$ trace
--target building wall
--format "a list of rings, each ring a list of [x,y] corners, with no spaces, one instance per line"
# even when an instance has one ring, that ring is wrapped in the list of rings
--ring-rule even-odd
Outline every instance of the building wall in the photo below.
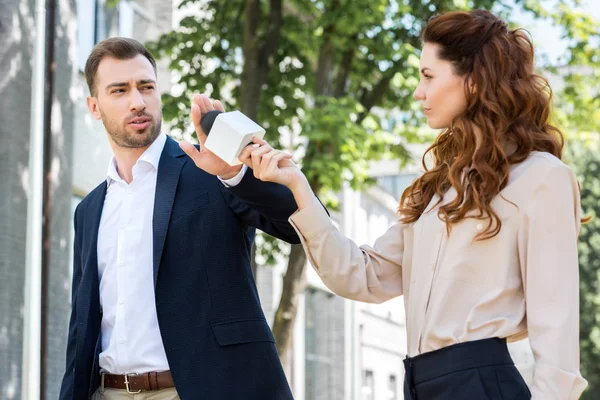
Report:
[[[0,398],[13,399],[20,399],[21,387],[22,347],[23,339],[24,276],[27,209],[27,189],[28,147],[30,124],[29,112],[31,100],[32,67],[31,63],[33,48],[32,14],[34,9],[33,1],[22,1],[0,0],[0,52],[0,144],[0,228],[0,360]]]
[[[4,177],[0,181],[0,283],[0,382],[0,399],[17,399],[21,397],[25,259],[27,208],[27,197],[29,192],[28,161],[31,109],[31,92],[35,26],[35,7],[33,1],[0,1],[0,120],[0,174]],[[43,311],[47,318],[47,335],[48,339],[46,361],[48,375],[44,383],[48,399],[58,398],[58,387],[64,366],[65,345],[64,336],[69,315],[69,279],[71,190],[72,144],[74,107],[70,89],[73,85],[75,39],[74,2],[61,0],[57,2],[56,21],[54,95],[52,107],[51,198],[50,242],[47,308]]]
[[[406,355],[406,330],[404,305],[402,296],[380,304],[356,303],[356,322],[358,333],[358,343],[354,351],[359,354],[357,367],[361,382],[359,396],[355,399],[374,400],[396,400],[402,398],[402,385],[404,373],[403,360]],[[348,191],[345,198],[348,205],[352,207],[347,213],[353,216],[350,221],[346,223],[346,230],[351,238],[360,244],[373,244],[375,240],[385,232],[396,220],[395,209],[397,205],[392,197],[382,192],[367,192],[359,193]]]
[[[101,123],[91,117],[84,102],[88,92],[81,69],[91,47],[78,39],[94,37],[94,29],[86,24],[78,25],[77,6],[94,7],[94,0],[57,0],[56,20],[54,98],[52,110],[52,183],[51,190],[52,208],[50,224],[50,248],[47,308],[43,311],[47,317],[48,352],[46,358],[47,374],[44,384],[48,400],[57,398],[64,369],[67,328],[70,313],[72,240],[73,197],[81,198],[104,179],[111,152]],[[0,134],[0,221],[0,361],[0,399],[17,399],[21,397],[25,260],[28,182],[28,160],[31,110],[32,70],[35,29],[35,4],[33,0],[0,0],[0,7]],[[132,36],[143,42],[152,39],[172,27],[172,3],[154,0],[136,2],[153,18],[140,22],[141,14],[133,12]],[[164,81],[163,89],[170,88],[170,80],[164,63],[159,63],[159,79]],[[93,19],[92,9],[85,9],[81,14]],[[118,34],[118,24],[114,25],[111,34]]]

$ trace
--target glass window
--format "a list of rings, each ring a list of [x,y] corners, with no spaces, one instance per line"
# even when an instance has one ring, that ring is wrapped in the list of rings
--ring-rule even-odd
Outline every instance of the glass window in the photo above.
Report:
[[[375,393],[374,374],[372,370],[365,370],[364,372],[362,390],[363,400],[375,400]]]
[[[136,14],[133,6],[127,1],[120,1],[117,6],[108,6],[105,0],[76,0],[77,4],[77,41],[78,51],[77,62],[79,70],[84,71],[85,63],[94,45],[99,42],[107,38],[116,36],[129,37],[133,37],[134,20]]]
[[[396,400],[398,399],[397,380],[395,375],[390,375],[389,378],[389,394],[388,399],[391,400]]]
[[[407,173],[405,174],[400,174],[396,175],[384,176],[377,178],[377,182],[378,186],[396,198],[399,198],[404,190],[411,184],[418,175],[413,173]]]
[[[77,47],[78,45],[77,63],[79,70],[84,71],[85,63],[95,43],[95,26],[96,4],[96,0],[76,0],[77,14]]]
[[[128,1],[121,1],[119,4],[119,36],[129,38],[133,37],[134,15],[134,9]]]
[[[305,398],[307,400],[344,400],[344,368],[340,367],[344,365],[344,311],[342,299],[326,291],[308,288],[305,295]]]

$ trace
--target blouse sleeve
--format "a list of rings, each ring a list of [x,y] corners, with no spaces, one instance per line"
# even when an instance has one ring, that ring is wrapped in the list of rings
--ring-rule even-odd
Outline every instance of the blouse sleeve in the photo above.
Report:
[[[527,315],[528,334],[535,361],[535,366],[531,389],[533,400],[564,400],[578,399],[587,385],[579,370],[579,280],[577,240],[580,227],[580,201],[578,184],[572,171],[565,164],[555,164],[541,180],[536,183],[537,187],[524,212],[523,223],[519,229],[518,242],[524,286]]]
[[[335,293],[343,297],[364,302],[377,303],[402,295],[402,273],[401,264],[404,250],[403,231],[403,224],[397,223],[389,228],[385,234],[377,239],[373,247],[364,245],[360,247],[340,233],[316,199],[310,205],[294,213],[289,220],[291,224],[297,232],[309,260],[325,285]]]

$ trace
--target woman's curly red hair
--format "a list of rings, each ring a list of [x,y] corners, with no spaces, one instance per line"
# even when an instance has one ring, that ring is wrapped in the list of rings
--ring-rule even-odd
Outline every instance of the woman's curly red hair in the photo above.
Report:
[[[451,126],[443,130],[425,153],[422,162],[426,172],[418,178],[403,192],[399,208],[400,220],[405,223],[416,222],[436,194],[440,203],[448,188],[455,187],[458,197],[439,208],[438,214],[445,222],[449,233],[452,224],[464,219],[468,211],[478,210],[478,217],[489,219],[487,228],[476,237],[481,240],[496,236],[501,228],[500,218],[491,206],[491,202],[507,184],[510,165],[524,161],[533,150],[547,152],[561,159],[564,140],[561,131],[549,122],[552,92],[546,79],[534,73],[534,49],[531,41],[522,29],[509,30],[504,22],[489,12],[480,10],[468,12],[450,12],[431,18],[422,34],[423,42],[438,45],[438,58],[451,62],[457,75],[465,78],[466,111],[454,118]],[[509,141],[516,145],[516,151],[508,156],[503,145]],[[433,164],[431,170],[426,166],[425,157],[432,152]],[[481,142],[476,150],[475,126],[481,133]]]

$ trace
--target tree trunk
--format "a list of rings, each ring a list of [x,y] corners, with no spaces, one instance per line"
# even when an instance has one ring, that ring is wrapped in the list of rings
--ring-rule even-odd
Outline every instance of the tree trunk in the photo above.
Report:
[[[244,12],[244,42],[243,47],[244,63],[241,76],[240,99],[240,110],[253,120],[257,119],[262,87],[266,82],[269,71],[273,63],[274,56],[278,49],[282,23],[282,0],[271,0],[266,38],[263,42],[259,39],[260,5],[259,0],[247,0]]]
[[[323,41],[320,47],[317,61],[317,65],[315,85],[315,96],[326,95],[333,94],[331,89],[333,81],[334,66],[336,53],[332,38],[336,30],[336,23],[334,22],[325,27],[323,33]],[[331,7],[327,12],[331,12],[339,7],[339,0],[334,0],[329,7]]]
[[[243,46],[244,64],[241,76],[240,99],[240,110],[250,118],[256,120],[259,102],[258,97],[260,93],[260,85],[259,78],[260,74],[259,67],[259,61],[260,59],[259,52],[258,26],[260,17],[259,0],[247,0],[244,12],[244,42]]]
[[[292,343],[293,333],[293,329],[296,317],[300,295],[304,292],[306,285],[306,280],[305,269],[307,258],[302,245],[292,245],[287,270],[283,278],[283,287],[280,302],[274,318],[273,332],[276,342],[277,350],[284,369],[288,372],[290,360],[290,348]]]

